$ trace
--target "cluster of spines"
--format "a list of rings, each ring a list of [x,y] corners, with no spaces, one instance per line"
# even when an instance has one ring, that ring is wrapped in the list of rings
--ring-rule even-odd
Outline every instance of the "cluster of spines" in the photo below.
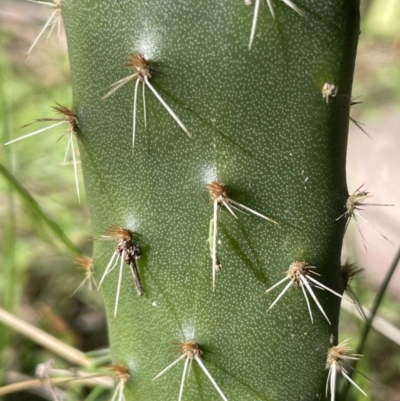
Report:
[[[307,295],[307,291],[329,324],[331,323],[325,312],[314,293],[311,286],[328,291],[342,299],[342,295],[336,292],[315,279],[311,275],[321,276],[313,270],[316,266],[309,266],[305,261],[296,261],[291,264],[285,273],[286,277],[281,280],[265,291],[264,295],[277,287],[287,281],[290,281],[270,306],[268,310],[272,309],[281,298],[292,286],[301,288],[306,302],[311,320],[313,323],[313,317],[309,300]]]
[[[68,142],[63,164],[67,164],[68,156],[70,152],[71,154],[74,170],[76,189],[79,203],[80,201],[80,191],[79,186],[77,165],[78,163],[74,142],[74,137],[79,135],[79,121],[76,112],[56,102],[55,106],[52,106],[53,110],[62,117],[53,117],[36,119],[32,122],[25,125],[22,128],[38,122],[53,122],[55,123],[10,141],[3,145],[6,146],[24,139],[31,137],[49,130],[63,124],[67,124],[67,128],[64,134],[68,137]]]
[[[110,401],[125,401],[124,392],[125,387],[126,383],[130,380],[131,376],[129,372],[129,370],[125,365],[119,364],[117,365],[111,365],[110,370],[114,373],[117,384],[114,390],[112,397]]]
[[[206,185],[213,207],[213,216],[210,222],[210,235],[209,240],[211,252],[212,264],[212,284],[213,290],[215,289],[216,275],[217,271],[221,270],[221,263],[217,255],[217,246],[218,224],[218,211],[220,206],[224,206],[236,220],[238,218],[232,209],[237,209],[241,211],[245,211],[272,223],[278,224],[276,221],[232,199],[228,195],[227,187],[222,183],[218,181],[214,181]]]
[[[136,290],[139,296],[143,295],[144,291],[141,284],[136,262],[141,256],[140,250],[134,240],[133,233],[124,228],[114,226],[101,238],[117,241],[117,245],[99,283],[99,289],[107,274],[112,271],[120,259],[120,268],[114,314],[116,318],[122,274],[123,263],[130,265]],[[112,84],[110,91],[103,96],[103,100],[110,96],[124,85],[132,80],[136,80],[134,91],[132,148],[134,147],[136,127],[136,110],[138,87],[142,82],[143,94],[144,122],[146,126],[145,86],[147,86],[187,136],[191,137],[190,132],[155,89],[149,81],[151,77],[151,70],[144,55],[137,53],[129,53],[127,66],[134,73]],[[217,255],[218,212],[219,206],[224,205],[232,215],[237,218],[232,209],[238,208],[278,225],[276,221],[228,197],[226,186],[218,181],[206,185],[213,205],[213,217],[210,222],[210,249],[212,261],[212,287],[215,288],[215,273],[222,267]],[[310,304],[304,286],[314,300],[328,322],[330,322],[311,288],[311,283],[315,288],[326,289],[338,297],[342,296],[324,285],[310,275],[319,275],[314,270],[316,266],[310,266],[305,262],[296,261],[291,264],[286,272],[286,277],[267,290],[265,294],[284,282],[289,281],[285,288],[271,305],[270,310],[291,286],[300,286],[306,300],[311,320],[313,320]],[[210,380],[222,398],[226,398],[201,361],[202,352],[198,344],[193,341],[179,343],[183,355],[157,375],[153,380],[159,377],[181,360],[185,359],[183,374],[179,396],[180,401],[182,397],[184,382],[192,360],[196,361]],[[347,359],[357,360],[361,355],[351,354],[346,341],[328,350],[327,368],[329,369],[327,388],[328,384],[334,401],[334,389],[336,381],[336,372],[340,372],[349,380],[342,362]],[[45,118],[33,121],[57,121],[57,123],[7,143],[8,144],[33,135],[67,122],[68,145],[67,152],[71,148],[76,178],[77,164],[73,142],[73,134],[78,134],[78,119],[75,112],[58,104],[53,108],[66,117],[58,119]],[[386,239],[374,226],[359,213],[360,205],[382,206],[378,204],[368,204],[362,202],[370,196],[368,192],[360,191],[360,186],[346,201],[345,212],[336,219],[347,218],[346,227],[352,216],[363,239],[364,247],[366,242],[360,231],[356,217],[360,216]],[[51,3],[32,0],[27,0],[37,3],[51,6],[55,10],[28,51],[28,55],[46,29],[50,28],[50,35],[56,24],[60,30],[61,18],[61,0],[55,0]],[[130,376],[127,368],[121,365],[115,365],[112,369],[115,373],[119,383],[111,400],[124,400],[123,389]],[[86,283],[91,287],[93,276],[93,263],[89,257],[81,257],[75,261],[84,268],[86,277],[78,289]],[[322,95],[328,105],[337,94],[337,85],[325,83],[322,89]],[[254,39],[259,9],[261,0],[255,0],[255,7],[249,45],[249,49]],[[281,0],[299,14],[304,15],[303,11],[290,0]],[[275,18],[272,0],[266,0],[273,18]],[[79,198],[79,186],[76,179],[77,192]]]
[[[105,278],[116,266],[120,259],[120,265],[114,311],[114,319],[116,318],[118,307],[124,262],[130,267],[135,288],[138,296],[144,295],[144,290],[142,286],[137,266],[137,261],[141,256],[141,252],[139,247],[134,240],[134,234],[128,230],[124,228],[112,226],[106,234],[101,236],[102,239],[108,240],[117,241],[117,245],[101,278],[98,288],[100,288]]]
[[[181,361],[184,360],[184,365],[181,382],[178,398],[178,401],[181,401],[183,396],[184,385],[190,370],[193,360],[197,363],[202,370],[215,388],[220,396],[224,401],[228,401],[226,397],[204,364],[201,359],[202,351],[199,344],[192,340],[184,342],[177,343],[181,350],[181,355],[175,361],[170,364],[155,376],[152,380],[154,381],[159,378]]]
[[[151,69],[144,55],[137,53],[130,53],[127,57],[128,61],[125,66],[134,72],[130,75],[110,85],[111,89],[100,99],[104,100],[110,96],[123,86],[132,80],[136,80],[134,92],[133,109],[133,123],[132,146],[132,150],[135,144],[136,126],[136,120],[137,98],[139,84],[142,83],[142,87],[144,118],[145,128],[147,124],[145,94],[145,87],[148,87],[157,99],[170,115],[187,136],[191,139],[191,134],[186,127],[175,113],[165,101],[150,82],[152,76]]]
[[[331,396],[331,401],[335,401],[336,385],[337,373],[341,373],[346,380],[347,380],[365,396],[367,395],[349,376],[346,367],[348,361],[355,361],[359,359],[363,355],[352,353],[352,349],[348,345],[348,340],[346,340],[341,343],[335,346],[331,347],[328,351],[326,366],[326,369],[328,369],[328,375],[326,385],[326,398],[330,392]]]

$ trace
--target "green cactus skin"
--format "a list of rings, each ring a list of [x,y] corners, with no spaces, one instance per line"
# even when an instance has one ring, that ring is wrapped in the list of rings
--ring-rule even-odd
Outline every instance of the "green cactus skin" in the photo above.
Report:
[[[195,0],[63,0],[62,13],[68,38],[74,105],[79,121],[79,142],[85,183],[94,233],[102,234],[115,224],[138,233],[141,252],[138,267],[145,294],[138,298],[127,264],[124,268],[117,318],[113,316],[119,266],[107,275],[101,288],[107,310],[113,362],[127,366],[131,376],[125,387],[126,401],[154,401],[177,400],[182,376],[183,361],[152,383],[153,378],[182,354],[174,342],[197,341],[203,352],[202,361],[229,401],[323,400],[325,396],[327,350],[336,343],[340,300],[329,292],[313,288],[332,324],[328,324],[312,300],[313,324],[301,288],[291,288],[270,312],[266,310],[283,288],[261,295],[280,279],[293,261],[305,261],[317,267],[318,281],[338,292],[343,293],[340,259],[345,220],[335,221],[343,212],[347,196],[345,162],[352,78],[359,28],[358,0],[294,1],[305,15],[299,15],[281,1],[275,0],[275,20],[265,3],[261,2],[255,38],[250,52],[248,46],[254,8],[241,1]],[[144,55],[152,69],[151,83],[193,135],[190,140],[147,87],[146,92],[147,130],[144,126],[141,90],[138,95],[135,148],[132,154],[132,109],[135,81],[129,83],[101,102],[110,85],[133,72],[122,67],[133,52]],[[218,224],[218,255],[223,267],[217,274],[216,289],[212,290],[209,225],[214,211],[205,185],[217,179],[227,186],[229,197],[279,222],[277,226],[251,214],[237,212],[238,220],[220,206]],[[184,389],[183,400],[218,400],[222,399],[198,365],[193,363]],[[114,250],[116,242],[95,242],[94,261],[98,282]],[[327,103],[320,92],[326,82],[338,86],[338,93]]]

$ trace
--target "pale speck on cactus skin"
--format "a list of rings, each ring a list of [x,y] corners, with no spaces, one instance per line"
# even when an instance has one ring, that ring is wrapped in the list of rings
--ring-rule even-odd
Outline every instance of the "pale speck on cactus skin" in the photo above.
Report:
[[[64,117],[56,118],[41,118],[36,120],[21,127],[22,128],[26,127],[38,122],[55,122],[55,124],[45,127],[10,141],[3,145],[6,146],[46,131],[63,124],[67,124],[68,126],[64,134],[68,137],[68,142],[63,164],[67,166],[69,153],[71,152],[72,161],[74,169],[75,183],[79,203],[81,202],[78,175],[77,164],[78,164],[74,142],[74,136],[77,136],[79,124],[76,112],[56,102],[56,105],[52,107],[55,112],[62,115]]]
[[[218,221],[218,214],[219,206],[223,205],[236,219],[237,217],[233,211],[233,208],[238,210],[248,212],[256,216],[264,219],[272,223],[277,224],[277,222],[246,206],[229,198],[226,186],[218,181],[214,181],[206,185],[211,200],[213,204],[213,218],[211,219],[209,232],[211,236],[209,240],[211,250],[212,266],[212,288],[215,289],[215,278],[216,280],[215,272],[221,270],[221,264],[218,258],[216,249],[217,247]]]
[[[201,360],[201,356],[203,352],[198,344],[194,341],[187,341],[176,344],[180,346],[182,355],[164,369],[159,373],[152,379],[153,382],[164,374],[181,361],[185,359],[184,366],[178,398],[178,401],[182,401],[184,386],[192,364],[194,359],[203,371],[212,384],[219,394],[224,401],[228,401],[226,397],[213,378],[206,367]]]
[[[142,296],[144,292],[141,282],[136,262],[141,256],[140,248],[134,243],[134,233],[124,228],[116,226],[112,226],[106,234],[100,236],[100,239],[107,240],[117,241],[117,245],[104,271],[98,286],[98,290],[99,290],[105,278],[116,266],[120,259],[120,264],[114,310],[114,320],[116,317],[118,308],[124,262],[131,268],[131,271],[135,288],[138,296]]]
[[[184,124],[156,90],[150,82],[152,75],[151,69],[144,55],[137,53],[133,53],[127,55],[128,61],[125,67],[131,69],[134,73],[122,79],[117,81],[110,85],[111,89],[100,100],[105,100],[123,86],[132,80],[136,80],[134,91],[133,110],[133,122],[132,145],[132,151],[135,145],[136,125],[137,96],[139,84],[142,83],[142,87],[143,107],[145,128],[147,125],[145,97],[145,86],[147,86],[173,119],[189,138],[191,138],[191,134]]]
[[[323,86],[321,91],[323,99],[326,101],[326,104],[329,104],[331,100],[337,96],[338,91],[338,87],[334,84],[326,82]]]
[[[347,228],[352,217],[357,229],[360,234],[365,250],[367,250],[366,246],[367,242],[361,231],[357,218],[360,217],[369,225],[383,238],[393,245],[393,243],[378,229],[366,218],[358,211],[363,210],[361,206],[395,206],[392,204],[385,204],[365,203],[364,201],[372,197],[371,193],[364,191],[360,191],[364,184],[363,184],[355,190],[348,198],[346,202],[345,207],[346,211],[335,220],[340,220],[342,217],[347,218],[346,227]]]

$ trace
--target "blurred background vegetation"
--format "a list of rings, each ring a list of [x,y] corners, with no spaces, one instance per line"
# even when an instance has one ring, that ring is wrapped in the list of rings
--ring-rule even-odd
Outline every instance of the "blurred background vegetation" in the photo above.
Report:
[[[368,253],[363,249],[359,234],[351,224],[346,235],[343,257],[366,269],[353,284],[353,288],[364,307],[370,307],[400,243],[400,190],[399,186],[400,110],[400,0],[362,0],[362,25],[353,94],[362,103],[352,108],[352,118],[363,123],[370,139],[352,123],[349,137],[348,168],[349,192],[353,191],[365,182],[365,189],[374,193],[373,203],[392,203],[397,206],[364,213],[374,224],[389,237],[395,246],[387,243],[367,225],[361,225],[368,242]],[[85,352],[107,348],[107,332],[102,303],[98,292],[84,289],[74,293],[84,277],[84,271],[72,263],[72,249],[52,231],[31,200],[23,197],[14,184],[5,178],[4,169],[0,179],[0,307],[67,343]],[[30,45],[51,13],[46,7],[21,0],[2,0],[0,7],[0,142],[2,143],[47,125],[43,123],[24,128],[19,128],[37,118],[55,116],[51,107],[56,101],[68,107],[72,104],[66,41],[63,32],[58,42],[56,32],[46,41],[43,37],[29,56],[23,59]],[[33,197],[47,216],[58,224],[66,235],[84,254],[91,255],[92,242],[89,216],[85,201],[82,174],[78,167],[83,202],[78,204],[72,165],[62,165],[67,141],[63,134],[65,127],[61,126],[39,135],[0,149],[0,162]],[[365,375],[357,374],[356,380],[372,399],[378,401],[400,401],[400,330],[399,298],[400,278],[398,271],[394,276],[377,314],[384,320],[377,330],[372,330],[363,351],[364,355],[357,369]],[[32,377],[38,364],[54,359],[56,367],[69,367],[68,362],[0,323],[0,383],[5,384],[18,380],[18,373]],[[341,316],[340,339],[351,338],[350,344],[356,348],[365,322],[353,313],[344,310]],[[107,399],[107,394],[97,395],[80,386],[71,386],[67,391],[67,400],[94,400]],[[31,400],[52,399],[49,394],[35,395],[29,391],[0,397],[5,400]],[[351,390],[345,400],[363,400],[364,396]],[[385,323],[390,323],[394,332],[390,340]]]

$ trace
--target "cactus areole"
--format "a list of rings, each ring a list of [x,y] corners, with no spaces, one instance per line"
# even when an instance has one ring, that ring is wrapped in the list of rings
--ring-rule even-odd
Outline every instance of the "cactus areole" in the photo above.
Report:
[[[116,241],[95,241],[94,272],[98,283],[111,259],[115,260],[101,286],[107,312],[113,364],[127,370],[118,398],[125,401],[206,400],[252,401],[325,400],[327,351],[337,343],[340,297],[307,280],[327,319],[302,283],[302,277],[265,292],[283,278],[294,261],[314,267],[308,275],[340,295],[345,290],[339,263],[346,219],[336,219],[345,212],[347,192],[345,165],[351,89],[359,26],[358,0],[349,0],[248,2],[243,0],[61,0],[61,13],[66,29],[71,67],[73,106],[79,122],[77,136],[93,230],[98,237],[118,227],[131,235],[142,256],[134,262],[145,294],[138,296],[130,268]],[[211,199],[208,188],[218,182],[226,192],[218,198]],[[118,290],[118,312],[114,312]],[[279,302],[267,309],[280,296]]]

